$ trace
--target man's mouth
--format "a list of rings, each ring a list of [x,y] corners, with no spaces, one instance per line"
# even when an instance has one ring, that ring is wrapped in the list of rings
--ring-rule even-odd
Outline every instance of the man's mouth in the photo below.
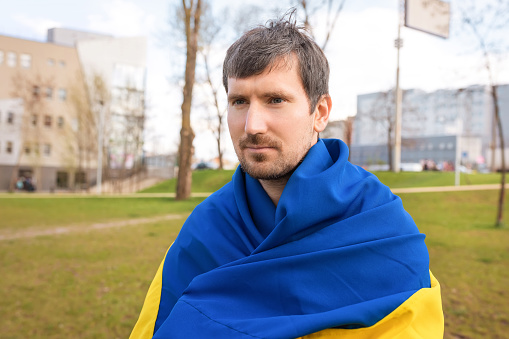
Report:
[[[271,149],[275,147],[263,145],[247,145],[244,147],[242,148],[253,149],[257,150],[260,149]]]
[[[244,150],[247,149],[253,151],[261,151],[280,148],[280,143],[269,138],[265,136],[255,135],[248,135],[248,136],[240,140],[239,144],[240,148]]]

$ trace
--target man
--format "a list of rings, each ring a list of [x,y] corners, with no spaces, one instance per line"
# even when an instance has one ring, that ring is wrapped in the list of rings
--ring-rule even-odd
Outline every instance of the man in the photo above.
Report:
[[[443,317],[438,283],[429,272],[429,260],[424,238],[402,206],[401,200],[371,174],[349,163],[347,146],[339,140],[322,140],[317,136],[326,127],[332,103],[328,91],[329,66],[325,55],[306,33],[297,27],[290,19],[271,22],[267,27],[258,27],[246,33],[229,48],[224,62],[223,81],[228,97],[228,126],[240,165],[230,182],[195,208],[167,253],[150,288],[139,319],[132,333],[131,338],[433,338],[443,337]]]

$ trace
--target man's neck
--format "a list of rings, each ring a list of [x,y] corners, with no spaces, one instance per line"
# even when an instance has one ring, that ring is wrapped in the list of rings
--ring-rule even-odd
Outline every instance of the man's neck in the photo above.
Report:
[[[278,202],[287,183],[291,175],[287,175],[289,176],[276,180],[262,180],[260,179],[259,181],[263,188],[270,198],[276,207],[278,203]]]

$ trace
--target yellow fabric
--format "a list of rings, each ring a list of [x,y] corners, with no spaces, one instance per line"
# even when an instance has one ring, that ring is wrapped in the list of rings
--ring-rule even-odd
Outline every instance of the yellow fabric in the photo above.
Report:
[[[311,334],[299,338],[302,339],[323,339],[327,338],[358,339],[376,338],[381,339],[430,339],[443,338],[444,332],[444,319],[442,307],[440,287],[439,283],[430,271],[431,281],[431,287],[419,290],[396,309],[384,318],[371,327],[356,329],[328,329]]]
[[[325,339],[329,338],[352,339],[369,339],[373,338],[384,339],[428,339],[443,338],[444,330],[444,319],[441,299],[440,284],[430,271],[431,287],[421,289],[415,293],[395,310],[371,327],[356,329],[326,329],[297,339]],[[149,289],[139,318],[129,338],[134,339],[152,339],[160,302],[162,283],[163,260]]]
[[[159,309],[162,286],[162,273],[164,264],[164,260],[163,260],[149,288],[138,320],[129,338],[132,339],[149,339],[153,337],[155,324]]]

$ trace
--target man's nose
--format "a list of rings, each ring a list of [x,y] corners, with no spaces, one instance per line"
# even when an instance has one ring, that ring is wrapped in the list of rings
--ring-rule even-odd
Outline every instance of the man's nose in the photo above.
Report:
[[[267,132],[266,114],[260,104],[255,103],[251,103],[246,116],[245,129],[246,134],[263,134]]]

